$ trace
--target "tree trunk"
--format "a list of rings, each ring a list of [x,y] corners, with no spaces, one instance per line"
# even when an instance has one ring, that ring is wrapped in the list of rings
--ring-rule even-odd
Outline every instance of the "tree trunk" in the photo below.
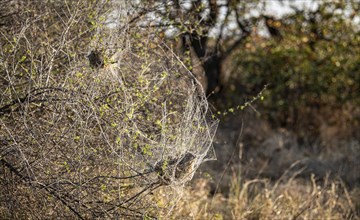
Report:
[[[207,44],[208,36],[201,36],[195,33],[190,34],[186,34],[182,37],[186,42],[186,37],[190,37],[188,43],[193,49],[197,57],[201,60],[203,69],[205,73],[207,80],[207,87],[206,94],[209,95],[214,92],[218,92],[220,86],[221,64],[222,60],[218,53],[216,49],[214,50],[209,49]],[[186,44],[182,45],[185,46]]]
[[[206,94],[208,95],[214,92],[218,92],[221,88],[220,81],[221,69],[221,65],[222,59],[216,54],[214,54],[207,58],[204,59],[206,59],[203,63],[203,68],[205,72],[205,74],[207,78],[207,87]]]

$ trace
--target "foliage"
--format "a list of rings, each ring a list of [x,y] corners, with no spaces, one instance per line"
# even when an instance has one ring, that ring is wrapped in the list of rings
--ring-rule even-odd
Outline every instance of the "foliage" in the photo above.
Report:
[[[314,11],[309,9],[299,10],[294,13],[272,22],[281,34],[281,39],[277,38],[265,39],[255,35],[249,39],[244,47],[237,51],[233,61],[234,67],[230,76],[232,82],[238,82],[240,86],[234,85],[240,89],[235,93],[252,94],[261,89],[265,84],[269,84],[269,88],[265,93],[265,99],[262,106],[270,110],[271,118],[274,122],[283,125],[296,123],[299,111],[305,111],[309,108],[315,110],[325,106],[339,108],[348,103],[356,106],[360,104],[359,96],[360,74],[359,58],[360,50],[359,27],[355,15],[359,9],[343,0],[342,4],[327,3],[319,4],[319,8]],[[235,88],[231,84],[228,88]]]

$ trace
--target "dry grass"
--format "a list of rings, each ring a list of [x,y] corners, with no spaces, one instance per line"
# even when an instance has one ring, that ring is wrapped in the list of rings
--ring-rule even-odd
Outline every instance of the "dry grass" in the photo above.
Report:
[[[243,184],[237,182],[237,178],[234,176],[231,190],[228,196],[218,193],[214,195],[210,195],[208,185],[206,179],[197,179],[194,187],[190,187],[185,190],[183,197],[176,206],[171,216],[174,219],[360,219],[356,212],[359,207],[359,189],[355,189],[349,192],[341,181],[326,181],[317,184],[314,177],[309,181],[289,179],[287,182],[277,185],[265,179],[246,180]]]

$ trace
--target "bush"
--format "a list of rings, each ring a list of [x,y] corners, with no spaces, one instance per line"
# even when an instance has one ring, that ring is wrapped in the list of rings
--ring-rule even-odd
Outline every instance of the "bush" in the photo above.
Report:
[[[210,117],[206,100],[200,85],[161,39],[156,37],[150,29],[141,30],[128,27],[119,32],[102,25],[107,15],[103,11],[112,5],[92,5],[93,0],[67,4],[48,2],[39,8],[34,4],[29,3],[28,14],[21,14],[23,20],[16,27],[9,23],[2,28],[1,76],[0,131],[1,190],[0,211],[1,218],[88,218],[151,217],[160,206],[153,201],[152,192],[158,188],[167,186],[171,188],[181,187],[192,178],[200,163],[215,156],[210,145],[218,122]],[[85,59],[84,47],[97,52],[104,65],[89,65]],[[43,9],[50,13],[41,13]]]

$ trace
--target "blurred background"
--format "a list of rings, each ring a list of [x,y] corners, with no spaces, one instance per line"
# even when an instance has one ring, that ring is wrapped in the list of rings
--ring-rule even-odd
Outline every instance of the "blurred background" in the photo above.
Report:
[[[359,109],[360,93],[359,1],[264,1],[264,10],[249,8],[249,14],[254,15],[252,24],[246,19],[239,21],[240,26],[244,22],[243,41],[222,62],[219,81],[216,88],[220,91],[209,95],[215,111],[221,119],[217,142],[218,156],[229,163],[225,165],[243,163],[243,175],[250,177],[265,176],[274,179],[278,178],[295,163],[299,163],[291,171],[303,168],[300,176],[307,177],[312,173],[321,179],[327,175],[340,177],[351,187],[360,184],[359,160],[360,156],[359,142],[360,138],[359,125],[360,113]],[[226,40],[232,45],[235,37],[228,36]],[[230,28],[224,35],[238,30]],[[252,102],[256,95],[258,99]],[[222,157],[225,151],[226,156]]]

